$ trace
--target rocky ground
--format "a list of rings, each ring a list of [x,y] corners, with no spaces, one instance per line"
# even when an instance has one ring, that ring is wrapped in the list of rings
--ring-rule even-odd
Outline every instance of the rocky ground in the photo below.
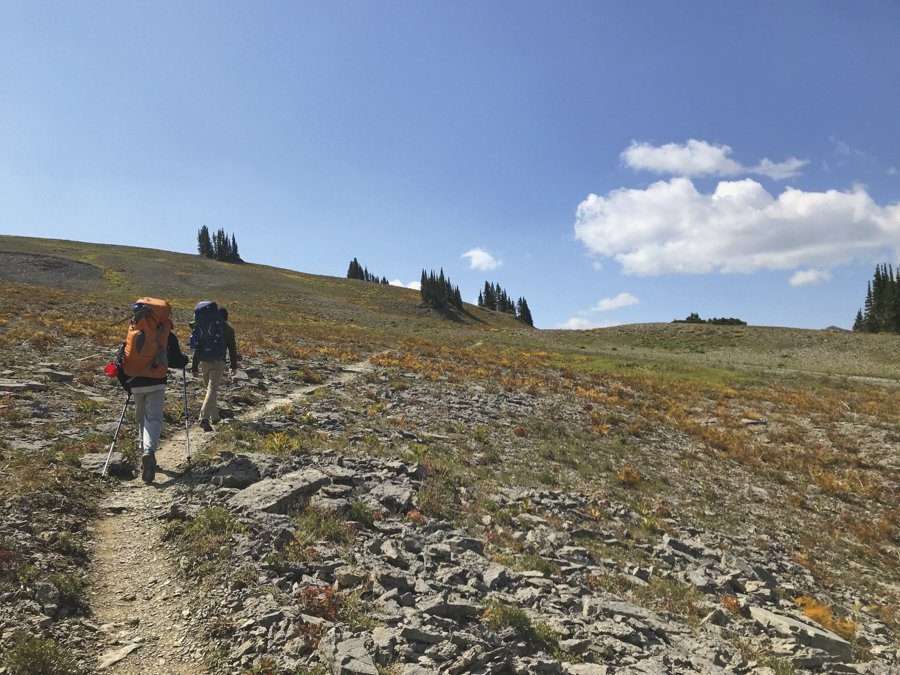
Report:
[[[177,381],[172,382],[167,412],[169,460],[156,488],[142,488],[130,469],[131,440],[124,441],[112,483],[94,477],[121,406],[116,390],[97,375],[106,355],[77,362],[75,344],[69,355],[0,372],[4,452],[0,470],[32,490],[3,492],[0,517],[0,645],[5,653],[35,654],[60,644],[63,670],[23,670],[8,660],[0,672],[103,672],[361,673],[785,673],[824,672],[891,673],[900,670],[900,645],[890,614],[874,610],[880,592],[898,581],[876,565],[856,563],[860,584],[824,578],[796,552],[803,523],[780,522],[775,506],[791,496],[791,486],[762,480],[746,465],[703,474],[697,443],[665,425],[637,427],[639,410],[609,420],[622,434],[585,436],[598,412],[564,392],[425,378],[411,369],[380,367],[348,372],[333,360],[295,362],[259,352],[229,384],[222,402],[226,418],[213,435],[193,431],[195,462],[186,474]],[[828,496],[812,489],[802,496],[812,524],[819,526],[830,518]],[[38,476],[20,469],[16,457],[45,457]],[[773,415],[765,425],[747,424],[759,434],[775,434],[779,423]],[[870,435],[890,450],[896,442],[875,428]],[[27,647],[27,634],[53,640]],[[875,447],[867,462],[883,461]],[[194,410],[199,388],[191,382]]]
[[[497,494],[498,517],[485,516],[481,537],[441,519],[424,517],[416,508],[425,473],[420,465],[327,452],[278,461],[257,454],[225,455],[194,476],[196,484],[182,486],[170,510],[159,516],[172,522],[172,542],[190,550],[190,526],[219,515],[232,533],[225,545],[198,557],[182,556],[184,572],[209,584],[209,594],[195,616],[196,632],[215,621],[217,649],[210,653],[218,668],[234,673],[264,667],[274,672],[315,671],[342,673],[501,673],[682,673],[806,671],[888,673],[898,656],[892,634],[876,619],[858,627],[853,644],[808,620],[790,597],[814,585],[809,573],[776,547],[757,551],[748,543],[669,521],[668,533],[638,542],[626,535],[644,517],[621,504],[564,491],[509,489]],[[520,555],[506,559],[490,546],[491,534],[502,530],[522,545]],[[653,600],[640,604],[622,598],[628,588],[634,597]],[[860,644],[866,644],[866,663],[854,659]],[[597,556],[595,543],[610,553]],[[629,562],[636,550],[643,563]],[[662,600],[667,609],[650,609]]]

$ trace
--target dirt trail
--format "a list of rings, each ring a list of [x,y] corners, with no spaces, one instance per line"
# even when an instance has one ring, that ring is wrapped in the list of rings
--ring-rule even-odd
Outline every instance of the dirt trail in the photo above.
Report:
[[[161,444],[157,453],[158,473],[153,485],[145,485],[138,479],[121,483],[101,506],[105,516],[96,524],[91,586],[91,604],[96,622],[100,624],[104,643],[98,646],[98,669],[105,673],[128,675],[204,673],[203,636],[189,633],[192,595],[179,578],[177,562],[162,543],[163,525],[158,516],[167,510],[172,500],[172,490],[182,471],[186,456],[185,433],[183,429]],[[285,397],[272,400],[239,416],[242,421],[258,420],[279,407],[290,404],[321,388],[347,383],[373,367],[367,360],[343,368],[340,374],[321,384],[300,387]],[[192,451],[198,451],[216,436],[193,427],[190,439]]]

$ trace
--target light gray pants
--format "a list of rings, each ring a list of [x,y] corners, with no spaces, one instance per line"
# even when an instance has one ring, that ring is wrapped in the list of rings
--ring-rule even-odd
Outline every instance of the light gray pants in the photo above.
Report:
[[[163,414],[165,399],[165,388],[143,393],[134,392],[136,422],[138,430],[138,439],[143,454],[155,453],[158,448],[163,422]]]

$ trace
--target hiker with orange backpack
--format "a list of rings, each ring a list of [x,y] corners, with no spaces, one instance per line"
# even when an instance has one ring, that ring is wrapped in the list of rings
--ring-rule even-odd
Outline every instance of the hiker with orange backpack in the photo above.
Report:
[[[142,479],[146,484],[154,481],[156,469],[156,454],[162,429],[168,368],[184,368],[188,362],[188,357],[182,353],[174,329],[171,306],[167,301],[153,298],[140,298],[132,306],[132,316],[126,340],[120,348],[116,360],[119,379],[125,389],[135,398],[135,414],[142,453]]]

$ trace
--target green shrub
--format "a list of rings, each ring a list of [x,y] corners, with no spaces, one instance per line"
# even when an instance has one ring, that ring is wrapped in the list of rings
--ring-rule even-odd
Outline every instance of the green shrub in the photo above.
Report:
[[[63,554],[81,558],[85,558],[87,553],[82,545],[75,538],[70,532],[64,531],[60,533],[54,547]]]
[[[560,568],[558,564],[552,561],[547,560],[540,555],[527,553],[516,555],[500,555],[496,556],[497,561],[519,571],[540,571],[545,575],[551,577],[560,574]]]
[[[312,508],[307,508],[293,519],[298,529],[294,536],[297,542],[304,545],[311,545],[318,541],[326,541],[338,544],[346,544],[353,540],[355,533],[343,518],[331,512],[319,510]]]
[[[375,518],[373,512],[364,502],[357,500],[352,503],[349,514],[348,513],[350,520],[360,523],[369,529],[373,526]]]
[[[72,573],[67,574],[63,573],[56,573],[48,576],[47,580],[55,586],[60,591],[60,604],[72,607],[79,610],[85,610],[88,606],[88,601],[86,595],[87,584],[79,575]]]
[[[497,601],[492,601],[487,605],[482,616],[482,621],[491,629],[497,631],[507,628],[512,628],[519,639],[526,641],[534,647],[554,653],[559,651],[558,636],[548,625],[540,622],[534,624],[525,610]]]
[[[209,507],[200,511],[194,519],[188,523],[176,522],[169,526],[164,537],[174,539],[185,554],[202,564],[197,570],[201,576],[214,572],[216,560],[228,560],[231,552],[231,542],[233,535],[244,532],[246,528],[238,519],[223,507]]]
[[[2,661],[8,675],[80,675],[84,672],[66,651],[52,639],[45,639],[20,635],[12,648]]]

